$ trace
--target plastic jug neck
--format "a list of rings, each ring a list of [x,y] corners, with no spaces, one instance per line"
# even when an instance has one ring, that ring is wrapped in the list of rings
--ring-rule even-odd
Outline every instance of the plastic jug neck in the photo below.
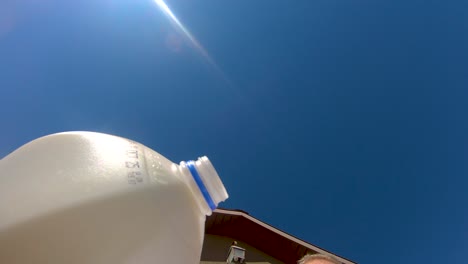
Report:
[[[208,158],[204,156],[195,161],[181,162],[179,168],[181,172],[187,179],[189,183],[189,186],[197,197],[200,202],[201,208],[204,214],[211,215],[212,211],[216,208],[218,204],[228,198],[227,192],[219,176]]]

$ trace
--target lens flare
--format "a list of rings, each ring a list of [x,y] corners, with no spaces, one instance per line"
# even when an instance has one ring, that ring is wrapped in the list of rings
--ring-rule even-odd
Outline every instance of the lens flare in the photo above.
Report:
[[[182,36],[186,38],[189,43],[205,60],[205,62],[209,64],[212,68],[225,83],[227,88],[231,90],[235,94],[242,99],[243,96],[241,95],[239,90],[235,88],[235,86],[227,76],[216,63],[205,49],[199,42],[182,23],[175,15],[164,1],[165,0],[154,0],[158,7],[171,22],[175,28]]]
[[[190,43],[207,61],[218,69],[218,67],[214,61],[208,53],[204,48],[190,32],[179,20],[174,14],[163,0],[154,0],[155,2],[161,10],[170,20],[175,26],[177,30],[181,32],[183,36],[185,36]]]

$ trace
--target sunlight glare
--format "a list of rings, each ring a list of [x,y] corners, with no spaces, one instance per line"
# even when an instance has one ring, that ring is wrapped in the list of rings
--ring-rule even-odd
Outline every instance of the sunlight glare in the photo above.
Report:
[[[235,89],[235,85],[231,81],[211,57],[205,49],[190,32],[179,20],[170,9],[166,3],[162,0],[154,0],[154,1],[162,12],[167,16],[174,26],[179,32],[182,36],[184,36],[193,47],[205,60],[225,83],[229,88],[233,90],[234,93],[241,98],[243,97],[237,89]]]
[[[189,41],[200,54],[211,64],[217,68],[218,68],[215,62],[214,61],[203,47],[196,39],[179,20],[174,14],[163,0],[154,0],[163,13],[175,24],[176,28],[177,29],[181,31],[181,32]]]

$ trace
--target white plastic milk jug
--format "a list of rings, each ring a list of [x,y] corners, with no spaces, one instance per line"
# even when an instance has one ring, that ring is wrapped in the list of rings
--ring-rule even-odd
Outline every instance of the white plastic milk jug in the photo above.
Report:
[[[202,157],[196,161],[182,162],[178,165],[145,146],[130,140],[105,134],[89,132],[67,132],[42,137],[27,144],[0,160],[0,263],[11,264],[59,263],[100,264],[136,263],[187,264],[199,263],[203,240],[205,219],[228,195],[218,175],[207,157]]]

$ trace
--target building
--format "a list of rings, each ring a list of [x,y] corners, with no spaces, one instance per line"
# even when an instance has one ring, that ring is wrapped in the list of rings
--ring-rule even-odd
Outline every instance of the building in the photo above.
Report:
[[[304,255],[308,253],[320,253],[334,256],[336,258],[344,264],[354,264],[354,262],[344,258],[292,236],[261,221],[251,216],[244,211],[236,210],[216,209],[211,216],[207,217],[205,228],[205,236],[201,260],[201,264],[226,264],[229,256],[236,259],[233,263],[262,264],[293,264]]]

